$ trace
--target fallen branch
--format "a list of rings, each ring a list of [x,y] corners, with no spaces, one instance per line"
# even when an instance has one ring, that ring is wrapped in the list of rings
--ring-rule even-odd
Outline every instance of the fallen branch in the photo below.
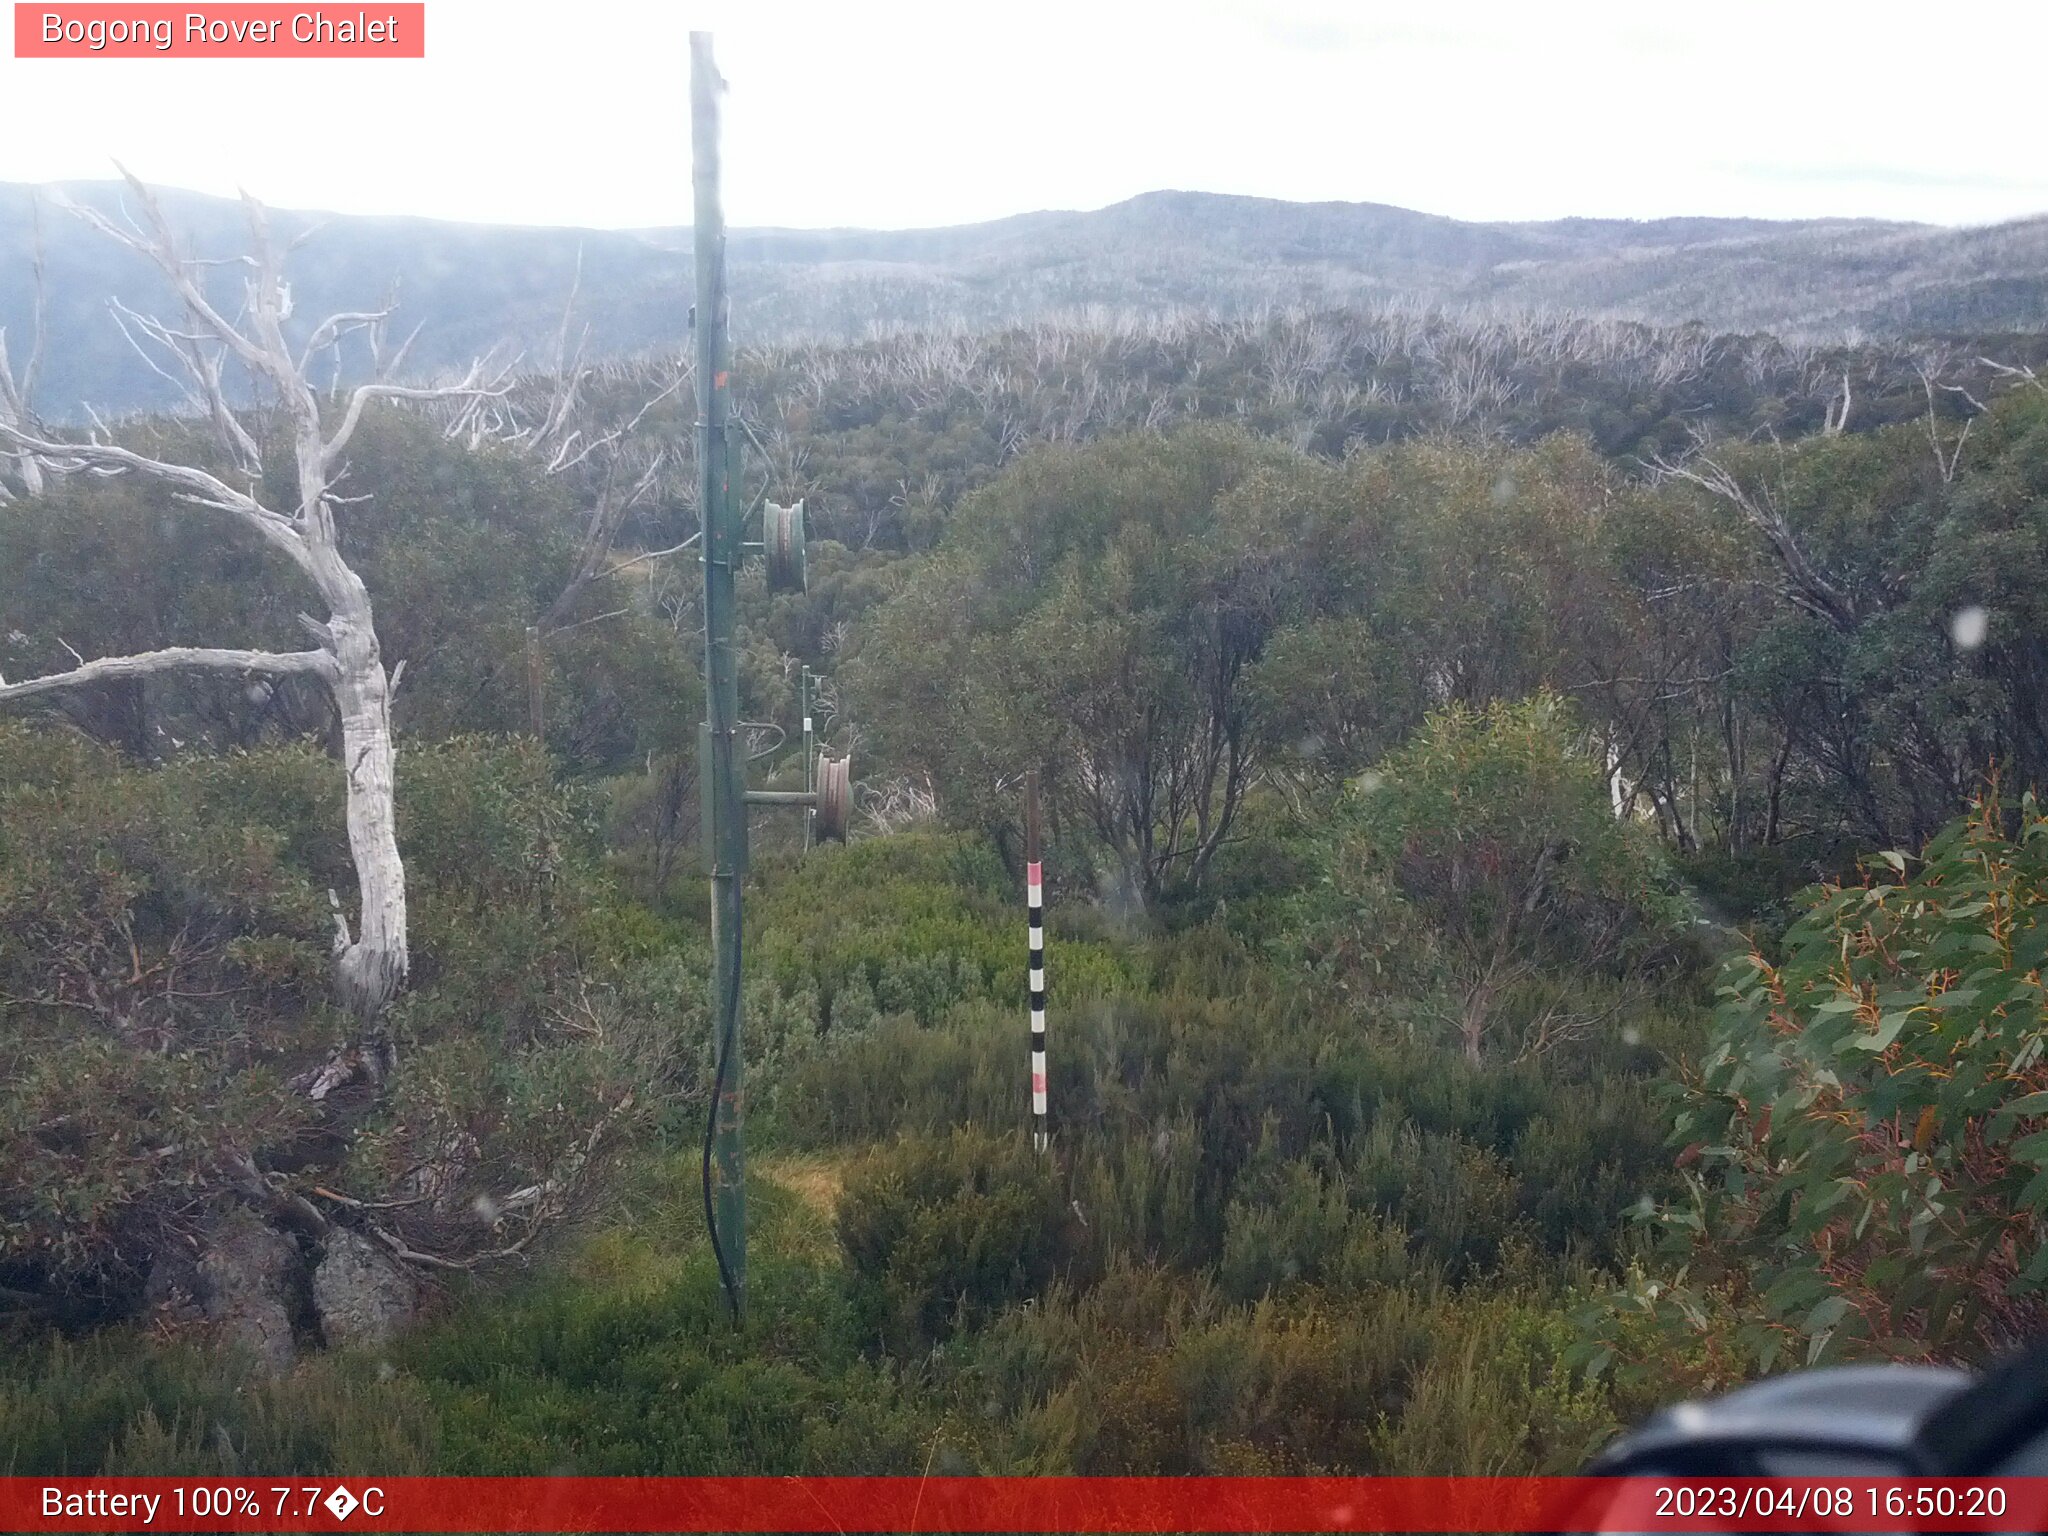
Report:
[[[494,1249],[457,1259],[416,1248],[396,1232],[366,1219],[366,1228],[400,1261],[438,1270],[468,1272],[486,1264],[513,1259],[526,1260],[528,1248],[565,1210],[564,1199],[575,1186],[604,1135],[635,1104],[636,1095],[629,1091],[602,1115],[580,1144],[570,1148],[547,1179],[508,1194],[502,1202],[481,1198],[478,1205],[493,1214],[493,1226],[501,1224],[506,1213],[524,1212],[525,1229],[516,1240]],[[435,1198],[433,1193],[402,1202],[364,1202],[317,1187],[314,1192],[357,1210],[390,1209]]]

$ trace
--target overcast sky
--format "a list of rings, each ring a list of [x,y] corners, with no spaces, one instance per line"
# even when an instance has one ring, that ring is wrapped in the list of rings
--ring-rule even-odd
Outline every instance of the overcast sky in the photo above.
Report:
[[[1962,7],[1888,0],[1499,0],[901,0],[638,0],[430,0],[424,61],[0,60],[0,181],[103,177],[117,156],[150,181],[228,194],[243,186],[277,206],[507,222],[637,227],[688,222],[687,31],[712,28],[727,80],[727,215],[736,224],[896,227],[968,222],[1042,208],[1094,208],[1155,188],[1382,202],[1471,219],[1673,215],[1874,216],[1970,224],[2048,211],[2042,84],[2048,37],[2045,0],[1972,0]]]

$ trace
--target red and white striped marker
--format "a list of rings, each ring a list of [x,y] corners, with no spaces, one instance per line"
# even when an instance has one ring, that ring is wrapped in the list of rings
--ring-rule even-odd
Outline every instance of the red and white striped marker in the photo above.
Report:
[[[1040,859],[1039,830],[1038,774],[1034,769],[1026,774],[1026,844],[1027,902],[1029,945],[1030,1075],[1035,1148],[1042,1152],[1049,1146],[1046,1034],[1046,991],[1044,949],[1042,866]]]
[[[1031,1085],[1035,1146],[1042,1151],[1048,1144],[1048,1105],[1046,1039],[1042,876],[1041,863],[1034,861],[1027,865],[1030,970],[1029,975],[1031,1036]]]

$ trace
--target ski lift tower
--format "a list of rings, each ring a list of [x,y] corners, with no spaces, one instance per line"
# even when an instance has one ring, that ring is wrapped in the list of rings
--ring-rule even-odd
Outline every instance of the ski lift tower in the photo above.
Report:
[[[805,791],[748,791],[738,705],[735,575],[746,551],[761,551],[771,591],[802,591],[807,583],[803,507],[765,504],[761,540],[745,541],[739,446],[731,413],[729,322],[720,184],[718,95],[725,84],[716,70],[710,33],[690,34],[696,307],[692,311],[701,523],[700,556],[704,577],[706,718],[699,733],[702,838],[710,870],[713,952],[712,1011],[716,1061],[702,1163],[705,1214],[719,1273],[735,1322],[744,1321],[746,1273],[741,1026],[741,900],[748,859],[748,809],[753,804],[807,809],[811,831],[820,840],[844,840],[850,816],[850,759],[821,756],[814,764],[808,717],[804,737]]]

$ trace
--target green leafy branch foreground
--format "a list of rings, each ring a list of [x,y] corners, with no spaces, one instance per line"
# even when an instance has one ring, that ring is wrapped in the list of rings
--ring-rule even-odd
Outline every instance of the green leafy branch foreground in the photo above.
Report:
[[[1916,857],[1890,850],[1867,862],[1862,879],[1820,887],[1784,938],[1778,963],[1756,952],[1730,962],[1711,1044],[1673,1092],[1683,1194],[1652,1215],[1676,1275],[1661,1284],[1638,1273],[1628,1304],[1679,1335],[1712,1330],[1736,1354],[1721,1369],[1806,1364],[1871,1354],[1898,1359],[1982,1358],[2048,1327],[2048,1061],[2048,1003],[2041,971],[2048,954],[2048,820],[2030,793],[2010,812],[1993,790]]]

